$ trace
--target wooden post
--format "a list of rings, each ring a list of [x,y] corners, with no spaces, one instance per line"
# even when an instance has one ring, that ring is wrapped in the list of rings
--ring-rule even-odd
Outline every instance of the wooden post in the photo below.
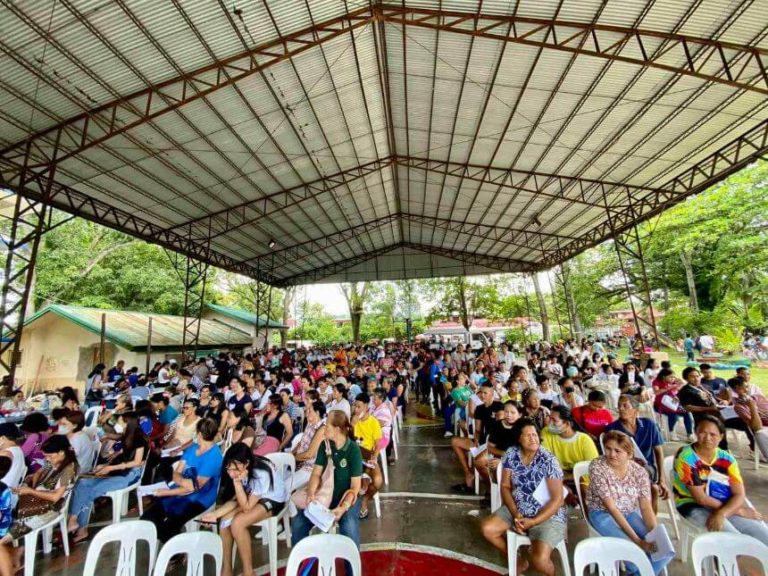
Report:
[[[148,324],[148,331],[146,353],[146,361],[145,378],[147,377],[150,371],[151,355],[152,328],[152,317],[149,317]]]
[[[99,363],[106,363],[105,358],[105,343],[106,321],[106,313],[102,313],[101,318],[100,348],[99,351]]]

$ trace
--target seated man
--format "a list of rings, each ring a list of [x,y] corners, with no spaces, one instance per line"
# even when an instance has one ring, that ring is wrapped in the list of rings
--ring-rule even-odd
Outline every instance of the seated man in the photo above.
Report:
[[[484,444],[495,420],[499,419],[499,413],[503,412],[504,406],[499,402],[493,400],[493,386],[489,381],[480,386],[478,394],[482,403],[475,408],[474,415],[474,438],[467,438],[453,437],[451,444],[454,452],[458,458],[464,472],[464,483],[455,485],[451,488],[457,492],[469,493],[473,492],[474,475],[469,463],[469,453],[471,449],[475,449]]]
[[[611,412],[605,408],[605,394],[598,390],[591,390],[588,396],[586,404],[573,409],[573,417],[575,422],[596,442],[609,424],[613,422],[614,418]]]
[[[733,407],[738,416],[751,430],[754,436],[757,447],[760,451],[763,461],[768,461],[768,415],[768,400],[761,394],[754,395],[750,394],[749,386],[742,377],[736,376],[728,381],[728,385],[734,394]]]

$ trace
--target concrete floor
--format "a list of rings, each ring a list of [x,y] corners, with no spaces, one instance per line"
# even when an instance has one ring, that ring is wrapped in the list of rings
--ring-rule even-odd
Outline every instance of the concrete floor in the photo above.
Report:
[[[479,522],[491,512],[479,497],[461,497],[451,494],[450,486],[461,481],[460,469],[450,449],[450,441],[443,438],[441,427],[407,427],[401,433],[400,459],[395,466],[390,467],[390,484],[382,494],[382,518],[375,519],[372,506],[370,517],[361,523],[361,535],[363,544],[399,542],[436,547],[469,555],[503,568],[506,562],[480,535]],[[75,547],[70,558],[64,557],[63,552],[54,550],[51,555],[37,554],[36,574],[50,576],[72,576],[82,574],[87,545],[82,544]],[[768,517],[768,487],[766,467],[757,472],[752,469],[751,463],[741,459],[748,497],[759,510]],[[568,537],[571,559],[573,546],[588,535],[578,512],[570,511]],[[676,559],[669,567],[669,576],[679,576],[693,574],[691,567]],[[114,566],[115,551],[107,551],[100,562],[98,574],[111,574],[110,565]],[[265,546],[254,546],[255,566],[265,566],[268,560]],[[287,559],[289,551],[283,542],[279,542],[279,553],[281,561]],[[679,445],[671,444],[667,446],[667,453],[673,453]],[[104,509],[96,517],[97,521],[105,518]]]

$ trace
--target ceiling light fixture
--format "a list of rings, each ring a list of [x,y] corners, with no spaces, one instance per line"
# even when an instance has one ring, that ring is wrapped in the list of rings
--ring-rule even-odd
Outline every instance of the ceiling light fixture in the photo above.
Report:
[[[272,249],[276,246],[276,242],[274,239],[270,239],[268,243],[268,247],[271,249]]]
[[[532,220],[532,223],[536,225],[537,227],[541,227],[542,225],[538,217],[539,216],[534,216]]]

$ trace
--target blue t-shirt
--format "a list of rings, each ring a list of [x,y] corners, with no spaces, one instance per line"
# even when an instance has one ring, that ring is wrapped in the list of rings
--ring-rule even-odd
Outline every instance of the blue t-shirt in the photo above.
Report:
[[[191,479],[196,485],[198,477],[208,478],[207,482],[200,488],[185,496],[174,496],[162,499],[163,506],[166,511],[178,513],[193,503],[198,503],[206,509],[213,505],[216,499],[223,462],[223,457],[218,445],[213,446],[205,452],[199,455],[195,452],[199,449],[197,444],[193,444],[183,452],[181,459],[185,464],[182,476],[187,479]]]
[[[654,447],[663,445],[663,440],[657,425],[651,420],[647,418],[637,418],[637,428],[635,434],[630,434],[628,430],[623,426],[620,420],[617,420],[608,425],[605,430],[606,432],[614,430],[621,432],[633,438],[646,461],[650,466],[656,466],[654,451]]]
[[[175,421],[179,415],[177,410],[173,406],[169,405],[166,409],[161,412],[158,418],[158,420],[161,424],[168,425]]]

